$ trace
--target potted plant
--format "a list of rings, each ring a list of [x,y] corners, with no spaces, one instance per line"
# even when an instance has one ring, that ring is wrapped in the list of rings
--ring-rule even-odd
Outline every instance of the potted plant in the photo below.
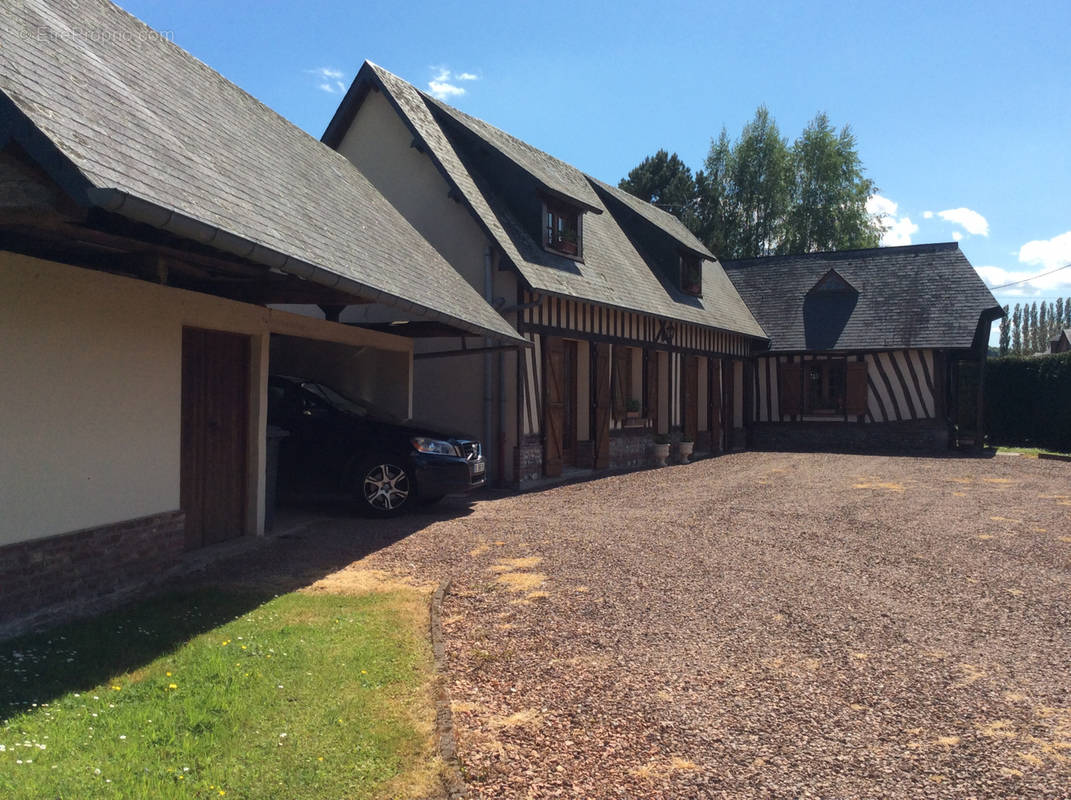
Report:
[[[626,414],[628,418],[638,418],[640,415],[641,405],[639,399],[631,398],[626,401]]]
[[[654,455],[656,466],[666,466],[670,450],[670,437],[666,434],[656,434],[654,438]]]
[[[692,438],[687,436],[682,436],[682,437],[678,444],[678,454],[680,463],[684,464],[689,463],[689,460],[694,448],[694,442]]]

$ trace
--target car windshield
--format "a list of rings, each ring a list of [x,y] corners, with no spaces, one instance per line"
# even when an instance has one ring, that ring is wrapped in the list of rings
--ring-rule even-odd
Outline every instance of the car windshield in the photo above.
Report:
[[[365,400],[355,400],[345,396],[330,387],[323,384],[312,382],[303,382],[300,387],[331,407],[342,412],[362,417],[391,422],[401,422],[400,417]]]

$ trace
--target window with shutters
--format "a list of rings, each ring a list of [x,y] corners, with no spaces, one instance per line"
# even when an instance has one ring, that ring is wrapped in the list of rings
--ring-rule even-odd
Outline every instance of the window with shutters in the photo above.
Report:
[[[866,362],[860,361],[849,361],[843,357],[782,364],[781,369],[780,396],[781,414],[786,416],[805,415],[822,416],[851,415],[861,415],[866,413],[868,387]]]

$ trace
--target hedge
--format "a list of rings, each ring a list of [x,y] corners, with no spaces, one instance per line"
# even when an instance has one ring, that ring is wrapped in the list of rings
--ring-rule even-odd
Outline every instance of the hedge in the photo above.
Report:
[[[1060,354],[1022,357],[1012,356],[989,359],[986,366],[985,414],[986,428],[992,444],[1029,446],[1071,452],[1071,352]]]

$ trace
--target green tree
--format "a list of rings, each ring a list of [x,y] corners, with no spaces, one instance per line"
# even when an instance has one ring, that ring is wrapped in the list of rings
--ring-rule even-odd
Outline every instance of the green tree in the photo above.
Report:
[[[825,113],[818,113],[791,148],[792,172],[790,194],[790,209],[787,215],[785,234],[777,250],[786,253],[799,253],[830,250],[877,247],[883,229],[866,211],[866,201],[875,191],[874,183],[865,177],[854,134],[847,124],[837,133]]]
[[[1039,351],[1043,350],[1047,350],[1047,342],[1049,338],[1050,325],[1048,304],[1042,300],[1039,310]]]
[[[1063,296],[1056,299],[1056,329],[1058,333],[1061,328],[1065,327],[1064,323],[1065,315],[1065,302]]]
[[[620,181],[619,187],[639,198],[651,203],[676,216],[687,224],[689,216],[693,215],[696,197],[696,185],[690,168],[683,163],[676,153],[670,154],[661,148],[655,155],[647,158],[631,171],[626,178]]]
[[[1010,329],[1009,306],[1005,305],[1003,309],[1005,315],[1000,319],[999,340],[999,352],[1001,356],[1007,355],[1010,347]]]
[[[787,140],[782,137],[776,123],[765,106],[760,106],[751,121],[745,125],[738,141],[733,146],[729,162],[730,196],[736,218],[740,227],[735,255],[745,257],[767,255],[775,253],[784,237],[785,223],[790,201],[791,160]]]
[[[1020,303],[1016,303],[1012,315],[1012,351],[1017,354],[1022,354],[1021,318],[1022,318]]]

